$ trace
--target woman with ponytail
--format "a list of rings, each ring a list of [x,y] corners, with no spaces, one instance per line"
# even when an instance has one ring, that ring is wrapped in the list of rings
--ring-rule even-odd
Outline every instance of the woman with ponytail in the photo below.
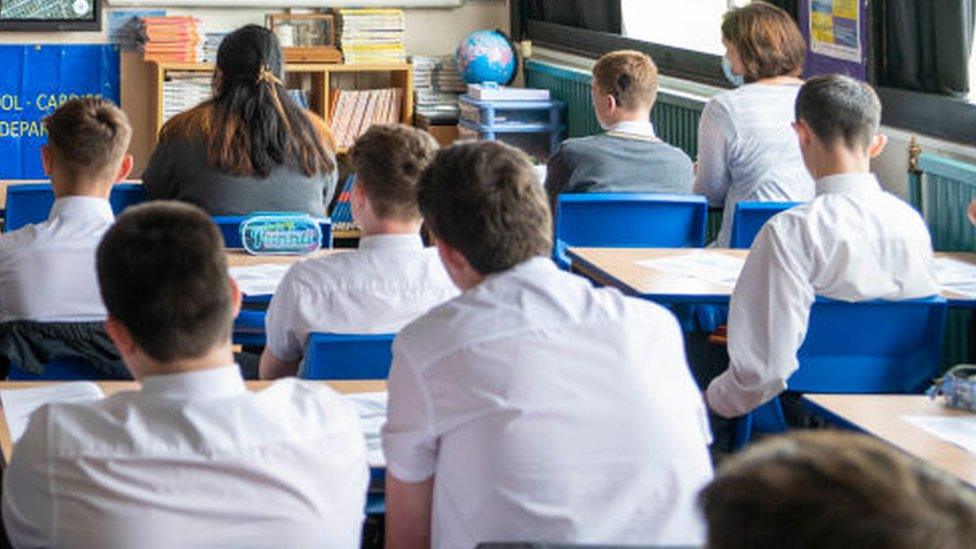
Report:
[[[226,37],[219,48],[213,82],[214,94],[212,99],[171,119],[162,129],[157,146],[143,175],[144,183],[150,198],[183,200],[198,205],[213,215],[242,215],[257,211],[301,212],[324,217],[336,186],[336,167],[331,136],[322,120],[296,103],[283,85],[283,55],[277,37],[264,27],[249,25],[237,30]]]

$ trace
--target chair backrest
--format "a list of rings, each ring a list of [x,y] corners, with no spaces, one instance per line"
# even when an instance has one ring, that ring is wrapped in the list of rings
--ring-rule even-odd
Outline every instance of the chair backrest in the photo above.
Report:
[[[556,220],[556,240],[566,246],[615,247],[699,247],[704,246],[707,210],[707,200],[702,196],[646,193],[571,193],[560,195],[557,205]]]
[[[15,230],[29,224],[43,222],[48,218],[55,199],[53,189],[49,183],[38,183],[34,184],[11,185],[7,187],[5,220],[4,227],[7,232]],[[117,215],[130,206],[146,201],[147,197],[144,187],[140,184],[128,183],[120,183],[113,186],[110,198],[113,212]]]
[[[43,374],[36,374],[27,371],[15,364],[11,365],[8,379],[12,381],[65,381],[121,379],[98,370],[84,360],[72,358],[59,358],[45,364]]]
[[[214,216],[213,219],[217,225],[224,239],[225,247],[230,248],[242,248],[243,244],[240,233],[240,226],[250,216]],[[326,218],[319,220],[319,224],[322,231],[322,241],[321,246],[324,248],[332,248],[332,223],[330,219]]]
[[[314,333],[309,335],[306,346],[305,355],[300,371],[300,377],[307,379],[326,380],[382,380],[388,377],[392,359],[392,343],[396,334],[359,335]]]
[[[731,231],[730,248],[749,249],[755,238],[765,223],[774,216],[781,212],[803,203],[801,202],[764,202],[744,201],[736,204]]]
[[[811,311],[807,335],[797,355],[801,367],[787,382],[791,390],[803,392],[848,393],[907,393],[920,391],[932,381],[939,364],[942,335],[947,313],[947,302],[942,296],[922,299],[899,301],[876,301],[853,303],[818,298]]]

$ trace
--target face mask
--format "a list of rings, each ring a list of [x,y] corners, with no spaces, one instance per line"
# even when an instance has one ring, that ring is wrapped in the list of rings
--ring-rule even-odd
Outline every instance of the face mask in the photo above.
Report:
[[[733,73],[731,61],[727,57],[723,56],[722,59],[722,68],[726,79],[736,87],[744,86],[744,76]]]

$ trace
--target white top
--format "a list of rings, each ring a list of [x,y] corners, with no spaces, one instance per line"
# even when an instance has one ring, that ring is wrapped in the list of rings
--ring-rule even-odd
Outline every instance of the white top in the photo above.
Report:
[[[622,121],[609,127],[606,131],[610,133],[619,133],[632,135],[647,138],[655,138],[656,136],[653,125],[649,120],[647,121]]]
[[[46,405],[35,412],[4,473],[3,519],[14,547],[86,547],[113,548],[148,547],[359,547],[368,476],[363,435],[353,407],[327,387],[289,378],[257,393],[248,392],[235,365],[224,368],[144,378],[141,391],[119,393],[94,402]]]
[[[585,543],[701,544],[705,538],[693,498],[713,474],[706,446],[710,440],[704,403],[686,364],[681,332],[673,315],[655,304],[622,296],[616,289],[593,289],[588,281],[557,269],[549,259],[534,258],[504,273],[497,274],[407,326],[396,339],[389,385],[389,416],[383,432],[388,473],[405,482],[421,482],[435,475],[432,534],[434,548],[471,549],[479,542],[528,540]]]
[[[791,124],[794,120],[794,105],[800,86],[796,84],[774,85],[753,83],[716,95],[706,106],[700,118],[697,171],[693,188],[694,193],[706,196],[712,206],[724,206],[723,223],[715,244],[728,248],[735,206],[739,201],[807,201],[814,196],[814,183],[803,162],[797,137]]]
[[[334,254],[301,262],[290,269],[277,289],[268,309],[266,319],[267,347],[274,356],[285,361],[299,360],[302,356],[308,334],[314,332],[365,334],[395,333],[408,323],[433,307],[457,295],[458,291],[447,274],[434,248],[425,249],[419,235],[390,235],[367,236],[361,239],[358,251]]]
[[[103,235],[115,220],[108,200],[94,197],[72,196],[56,200],[47,221],[26,226],[12,232],[0,235],[0,323],[16,320],[29,320],[43,322],[84,322],[105,320],[106,313],[98,287],[95,263],[95,251]]]
[[[710,384],[707,393],[708,403],[716,413],[729,417],[744,414],[786,389],[786,379],[799,368],[796,356],[806,334],[809,311],[817,295],[852,302],[876,299],[897,300],[925,297],[938,293],[939,288],[932,270],[933,256],[929,232],[920,215],[904,201],[882,190],[876,178],[870,174],[841,174],[817,180],[817,199],[781,213],[766,223],[754,242],[731,298],[728,324],[730,368]]]

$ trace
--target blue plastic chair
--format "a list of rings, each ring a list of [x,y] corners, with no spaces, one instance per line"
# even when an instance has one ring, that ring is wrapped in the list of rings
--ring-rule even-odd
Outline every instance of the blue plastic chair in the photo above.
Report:
[[[219,228],[224,240],[226,248],[242,248],[243,245],[240,234],[240,225],[250,216],[214,216],[213,219]],[[322,244],[323,248],[332,248],[332,223],[329,218],[319,220],[323,235]]]
[[[266,312],[262,310],[251,310],[245,309],[240,311],[239,315],[234,321],[232,335],[232,339],[233,343],[244,346],[263,347],[266,343],[265,322]]]
[[[707,200],[702,196],[655,193],[568,193],[560,195],[557,203],[554,259],[562,268],[568,268],[571,262],[564,252],[567,247],[619,247],[623,248],[652,247],[702,247],[705,242]]]
[[[766,222],[777,214],[801,204],[803,202],[766,202],[744,201],[736,204],[731,231],[730,248],[749,249],[755,238]]]
[[[789,390],[803,392],[855,394],[876,393],[919,393],[935,378],[939,364],[943,330],[947,313],[947,302],[942,296],[922,299],[899,301],[875,301],[852,303],[819,298],[812,308],[806,338],[797,353],[800,368],[786,381]],[[754,432],[779,433],[788,429],[778,396],[737,420],[732,448],[737,449],[746,445]]]
[[[11,365],[8,377],[9,381],[69,381],[92,380],[103,380],[116,379],[95,369],[87,362],[79,359],[69,358],[54,359],[44,365],[44,374],[37,374],[26,371],[16,364]]]
[[[388,377],[392,359],[392,344],[395,334],[360,335],[314,333],[309,335],[304,359],[300,371],[300,377],[307,379],[322,380],[384,380]]]
[[[52,187],[47,183],[10,185],[7,189],[5,220],[5,231],[9,232],[30,224],[43,222],[48,219],[55,197]],[[130,206],[146,201],[147,197],[145,190],[141,184],[121,183],[113,186],[110,199],[113,212],[117,215]]]

